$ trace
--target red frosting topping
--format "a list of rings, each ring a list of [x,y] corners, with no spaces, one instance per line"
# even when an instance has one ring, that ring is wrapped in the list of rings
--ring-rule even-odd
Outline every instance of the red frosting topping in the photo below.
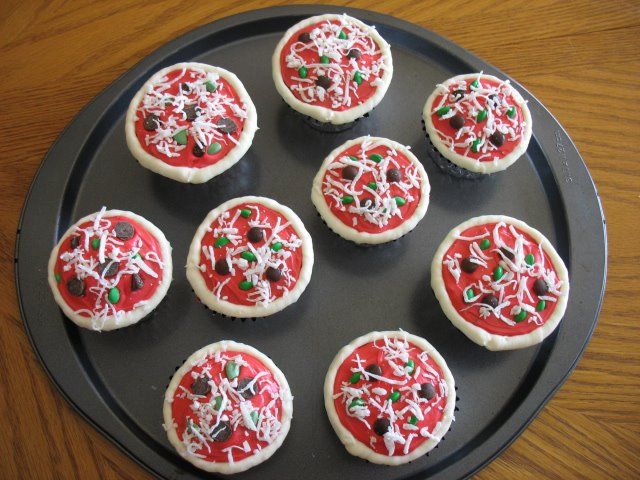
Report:
[[[237,93],[227,80],[221,77],[217,73],[194,68],[172,70],[152,85],[152,91],[145,94],[138,107],[135,124],[136,135],[141,146],[146,152],[172,166],[199,168],[210,166],[223,158],[235,147],[243,129],[246,116],[246,109]]]
[[[265,305],[283,296],[294,287],[299,277],[303,262],[302,241],[294,228],[284,215],[259,203],[246,203],[235,206],[220,215],[210,224],[210,231],[206,232],[201,241],[200,263],[202,276],[207,286],[218,298],[235,304],[248,306]],[[261,232],[260,239],[252,238],[252,230]],[[223,268],[216,268],[217,262],[222,262]]]
[[[442,270],[443,280],[451,302],[458,313],[467,321],[493,334],[509,336],[527,334],[544,324],[554,312],[562,287],[550,258],[539,246],[537,241],[529,234],[510,225],[492,223],[467,228],[445,253]],[[479,263],[473,272],[465,271],[463,261],[469,258],[478,259]],[[541,280],[547,288],[546,292],[536,293],[535,282]],[[492,308],[486,295],[493,295],[496,299]],[[496,270],[499,266],[502,270],[502,277],[498,276]],[[500,243],[496,244],[496,228]],[[473,293],[467,293],[470,287]],[[526,315],[520,312],[526,310]]]
[[[380,233],[396,228],[413,215],[421,200],[422,179],[416,165],[404,154],[374,140],[366,140],[361,144],[355,144],[341,152],[327,168],[321,185],[325,200],[334,215],[343,223],[359,232]]]
[[[390,456],[403,456],[414,450],[429,438],[443,416],[443,412],[449,394],[441,367],[430,356],[415,345],[400,338],[386,338],[367,343],[356,348],[339,367],[334,382],[334,406],[341,423],[354,437],[377,453]],[[373,371],[372,364],[382,371],[376,375],[382,378],[376,380],[369,371]]]
[[[324,20],[300,29],[289,38],[281,51],[280,62],[281,73],[284,82],[295,97],[303,102],[337,111],[343,111],[355,107],[373,96],[381,82],[384,71],[384,60],[379,46],[372,38],[367,31],[345,16],[329,20]]]
[[[503,158],[510,153],[522,142],[525,126],[522,108],[515,98],[513,87],[507,82],[480,75],[476,78],[461,79],[454,82],[445,82],[444,87],[438,87],[439,92],[432,105],[431,121],[441,140],[449,147],[454,144],[453,152],[480,161],[488,162]]]
[[[58,250],[54,273],[58,282],[58,290],[68,306],[81,315],[94,318],[94,328],[100,329],[106,315],[112,315],[132,310],[140,302],[146,301],[153,296],[162,279],[164,261],[158,240],[143,226],[129,217],[120,215],[108,216],[101,216],[97,223],[87,221],[75,226],[72,234],[65,238]],[[125,222],[132,227],[132,236],[117,234],[124,223],[119,222]],[[115,286],[119,294],[117,302],[113,303],[109,300],[109,294]],[[104,263],[100,263],[100,244],[104,241]],[[142,282],[134,286],[134,274]],[[114,300],[115,291],[110,297]],[[140,262],[145,264],[141,269]]]
[[[184,444],[188,452],[210,462],[237,462],[253,455],[273,442],[280,433],[282,416],[282,392],[281,387],[271,371],[260,360],[245,352],[228,351],[211,354],[183,376],[174,394],[171,410],[178,437]]]

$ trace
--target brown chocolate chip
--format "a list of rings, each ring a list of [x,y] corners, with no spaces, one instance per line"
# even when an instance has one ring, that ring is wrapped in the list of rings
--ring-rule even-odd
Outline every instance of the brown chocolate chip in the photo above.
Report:
[[[201,157],[203,156],[205,152],[203,148],[196,142],[195,141],[192,151],[193,155],[197,157]]]
[[[98,265],[98,270],[99,274],[104,276],[104,278],[115,276],[118,272],[120,264],[118,261],[108,260]]]
[[[182,92],[188,93],[191,91],[191,87],[186,83],[182,83],[180,87]]]
[[[359,171],[359,170],[356,166],[352,165],[348,165],[342,168],[342,177],[343,179],[352,180],[356,177]]]
[[[79,246],[80,240],[80,236],[74,235],[76,236],[71,237],[70,243],[70,247],[73,249],[77,248]]]
[[[311,40],[310,33],[308,32],[302,32],[298,37],[298,41],[305,43],[307,43]]]
[[[219,258],[215,263],[215,271],[220,275],[227,275],[230,271],[228,263],[226,259],[227,258]]]
[[[456,103],[464,98],[466,94],[465,90],[457,89],[453,91],[452,94],[454,97],[454,102],[456,102]]]
[[[273,267],[268,267],[266,271],[266,277],[269,281],[273,282],[277,282],[281,279],[282,273],[280,269]]]
[[[206,375],[202,375],[197,378],[191,383],[190,387],[193,394],[202,396],[207,395],[211,391],[211,387],[209,384],[209,379]]]
[[[81,280],[76,277],[74,277],[67,282],[67,288],[70,294],[74,296],[83,296],[85,288],[85,284],[83,280]]]
[[[134,291],[140,290],[144,285],[144,282],[142,278],[139,274],[135,273],[134,273],[131,278],[131,290]]]
[[[184,112],[186,115],[186,120],[191,122],[195,120],[199,115],[200,114],[200,110],[197,105],[193,104],[194,105],[189,105],[184,107]]]
[[[381,417],[376,419],[374,423],[373,428],[374,431],[377,435],[382,436],[388,432],[390,428],[391,424],[389,419],[387,418]]]
[[[402,172],[399,170],[394,168],[390,168],[392,169],[387,170],[386,175],[387,181],[390,182],[400,182],[402,179]]]
[[[515,257],[514,253],[513,253],[505,248],[506,247],[501,247],[500,250],[506,258],[512,261],[513,261]]]
[[[244,377],[238,381],[238,384],[236,389],[244,399],[249,399],[253,398],[256,394],[255,387],[255,382],[250,388],[246,388],[248,384],[254,380],[254,377]]]
[[[375,205],[373,198],[369,197],[365,197],[360,201],[360,205],[364,208],[366,209],[370,209],[374,207]]]
[[[218,120],[216,125],[217,129],[224,133],[230,134],[235,132],[237,129],[237,125],[232,119],[227,117],[223,117]]]
[[[353,48],[348,51],[347,56],[349,58],[359,59],[361,56],[361,52],[360,50],[356,48]]]
[[[153,114],[149,114],[144,120],[143,122],[143,126],[145,130],[150,131],[155,131],[159,127],[160,121],[159,123],[159,118],[157,115]]]
[[[435,395],[435,390],[434,386],[430,383],[423,383],[420,387],[418,394],[421,398],[426,398],[424,399],[431,400]]]
[[[548,291],[549,287],[547,283],[544,279],[540,278],[537,278],[533,284],[533,288],[536,294],[539,296],[545,295]]]
[[[504,134],[496,130],[494,133],[489,136],[489,139],[492,144],[498,147],[502,146],[504,144],[505,138]]]
[[[382,370],[381,367],[377,364],[370,364],[365,368],[366,372],[379,376],[383,375],[382,374]],[[369,381],[372,382],[376,382],[379,380],[370,376]]]
[[[260,242],[263,238],[264,234],[263,230],[259,227],[251,227],[247,233],[247,236],[248,240],[252,243],[256,243]]]
[[[213,441],[220,442],[224,442],[230,438],[233,432],[230,421],[225,421],[223,420],[215,427],[212,433],[212,437]]]
[[[329,77],[323,75],[319,75],[316,81],[316,85],[326,90],[330,88],[333,82],[332,81]]]
[[[498,306],[499,302],[498,298],[494,295],[492,294],[488,294],[482,299],[482,303],[487,305],[491,307],[491,308],[495,308]]]
[[[118,239],[126,241],[130,239],[134,236],[135,230],[131,223],[125,221],[121,221],[116,224],[114,228],[115,234]]]
[[[465,257],[461,262],[461,268],[464,272],[468,273],[472,273],[477,269],[479,265],[471,260],[471,257]]]
[[[464,116],[458,113],[451,117],[449,121],[450,125],[453,129],[458,130],[464,126],[465,121]]]

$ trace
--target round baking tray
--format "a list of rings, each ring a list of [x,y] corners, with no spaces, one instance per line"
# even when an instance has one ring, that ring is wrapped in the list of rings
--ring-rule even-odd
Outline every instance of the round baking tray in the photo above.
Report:
[[[552,115],[525,89],[513,82],[529,102],[535,132],[526,155],[507,171],[478,181],[457,180],[441,172],[430,159],[431,151],[421,127],[421,108],[436,83],[456,74],[478,70],[506,78],[502,72],[432,32],[391,17],[367,11],[327,6],[297,6],[253,11],[213,22],[186,34],[155,51],[112,84],[77,115],[49,151],[34,180],[24,207],[16,244],[16,280],[21,312],[34,349],[51,379],[74,408],[120,448],[155,475],[166,478],[212,478],[181,459],[170,446],[162,426],[162,395],[174,370],[188,355],[205,345],[225,338],[247,343],[269,355],[286,374],[295,397],[293,426],[281,449],[269,461],[238,476],[242,478],[375,479],[418,478],[464,478],[481,468],[516,438],[569,375],[581,355],[596,324],[605,285],[607,244],[604,218],[595,186],[573,143]],[[558,330],[541,345],[518,351],[492,353],[472,343],[445,318],[429,286],[429,265],[435,249],[449,229],[472,216],[496,213],[518,217],[545,233],[568,265],[573,285],[566,315]],[[337,439],[323,410],[322,381],[333,356],[347,342],[370,331],[397,328],[423,336],[441,352],[456,378],[459,410],[452,428],[435,451],[409,464],[394,468],[376,466],[350,456]],[[269,196],[294,209],[314,238],[316,261],[310,285],[299,301],[279,314],[254,321],[234,321],[210,314],[195,298],[182,270],[192,235],[208,211],[228,199],[248,194]],[[124,114],[134,93],[154,71],[180,61],[199,61],[227,68],[240,76],[256,105],[260,129],[249,152],[236,166],[204,185],[185,185],[162,177],[140,167],[125,147]],[[133,327],[102,334],[80,329],[64,318],[49,292],[45,271],[50,250],[71,223],[105,206],[138,212],[162,229],[174,247],[175,276],[169,294],[151,317]],[[299,119],[280,99],[271,80],[271,53],[285,29],[307,16],[328,12],[347,13],[377,27],[392,47],[395,71],[391,86],[381,105],[352,129],[336,134],[318,132]],[[409,235],[379,248],[361,248],[338,237],[321,222],[309,198],[312,180],[325,155],[346,140],[365,134],[384,136],[410,146],[425,166],[433,186],[428,214]]]

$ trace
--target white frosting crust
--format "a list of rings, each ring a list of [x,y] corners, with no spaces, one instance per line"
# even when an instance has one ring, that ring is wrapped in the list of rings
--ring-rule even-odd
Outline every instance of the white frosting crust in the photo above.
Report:
[[[562,259],[558,254],[553,246],[543,234],[522,221],[505,215],[485,215],[472,218],[453,228],[447,235],[434,254],[431,266],[431,286],[445,314],[453,324],[475,343],[493,351],[518,349],[528,347],[540,343],[555,330],[563,317],[566,309],[569,293],[569,277],[567,269]],[[531,332],[526,334],[511,336],[492,334],[464,319],[454,307],[447,292],[443,277],[443,257],[459,235],[470,227],[503,222],[529,234],[542,248],[551,261],[559,280],[563,282],[563,295],[559,296],[554,310],[545,323]]]
[[[293,399],[289,385],[283,373],[269,357],[251,346],[233,341],[224,340],[209,345],[193,353],[175,373],[165,393],[163,408],[163,418],[169,441],[172,445],[183,458],[204,471],[226,474],[238,473],[249,469],[263,462],[272,456],[281,445],[289,432],[293,410]],[[256,358],[271,372],[281,388],[283,394],[281,398],[282,408],[280,433],[274,441],[253,455],[233,463],[225,462],[211,462],[189,454],[178,436],[173,419],[172,410],[172,402],[178,386],[182,378],[200,361],[216,353],[230,351],[246,353]]]
[[[456,397],[454,378],[445,361],[436,349],[425,339],[400,330],[398,331],[374,331],[357,338],[340,350],[332,362],[325,378],[324,389],[324,403],[331,424],[339,438],[350,454],[364,459],[376,464],[399,465],[412,461],[424,455],[435,447],[448,431],[454,418],[455,401]],[[363,345],[384,338],[384,337],[405,339],[427,353],[440,367],[448,390],[447,401],[440,421],[429,437],[414,450],[405,455],[397,455],[393,456],[383,455],[372,450],[369,445],[363,443],[354,437],[352,433],[342,424],[335,408],[333,395],[335,379],[338,369],[354,350]]]
[[[423,110],[423,118],[427,132],[431,141],[437,149],[446,159],[459,166],[475,173],[488,174],[498,172],[506,169],[522,156],[526,152],[532,133],[532,120],[530,111],[525,100],[516,89],[510,86],[510,95],[521,109],[525,124],[521,140],[511,152],[498,161],[478,161],[473,158],[462,155],[449,148],[441,139],[432,121],[431,114],[435,99],[443,93],[443,89],[439,85],[428,98]],[[448,86],[461,80],[476,79],[489,79],[497,82],[504,83],[504,81],[494,76],[483,74],[474,73],[455,76],[443,82],[441,86]]]
[[[89,221],[94,221],[99,212],[88,215],[80,219],[66,231],[51,252],[48,264],[48,281],[55,300],[66,316],[80,327],[100,331],[108,331],[126,327],[136,323],[153,311],[166,295],[172,280],[172,267],[171,246],[161,230],[144,218],[130,211],[112,210],[106,210],[101,218],[108,218],[114,216],[128,217],[143,227],[157,240],[160,247],[160,253],[164,266],[162,270],[162,279],[155,292],[144,304],[127,311],[118,319],[112,314],[105,318],[103,323],[98,329],[93,323],[92,318],[76,313],[65,300],[59,291],[58,284],[55,278],[55,267],[58,257],[58,253],[62,245],[74,233],[77,226]]]
[[[205,218],[196,231],[188,253],[186,269],[187,278],[199,299],[212,310],[228,316],[242,318],[264,317],[275,313],[296,302],[310,281],[314,260],[312,240],[299,217],[289,208],[269,198],[253,196],[246,196],[233,199],[223,203],[211,211]],[[302,241],[302,266],[296,283],[291,290],[275,300],[265,305],[257,305],[253,306],[239,305],[219,298],[208,288],[199,268],[202,239],[213,221],[222,213],[242,203],[257,203],[281,214],[285,217]]]
[[[184,62],[167,67],[154,74],[140,89],[133,98],[128,108],[125,125],[125,131],[128,148],[141,165],[154,172],[169,178],[185,183],[203,183],[222,173],[231,167],[241,159],[250,147],[257,128],[257,113],[254,105],[248,93],[236,75],[222,68],[195,62]],[[230,84],[237,94],[241,102],[247,106],[247,117],[244,122],[242,131],[236,145],[222,158],[213,164],[202,168],[195,168],[171,165],[144,150],[137,137],[135,129],[136,116],[138,108],[144,96],[152,87],[155,82],[170,72],[189,68],[202,70],[216,73]]]
[[[388,242],[401,237],[412,230],[425,215],[429,204],[430,184],[426,171],[420,162],[407,147],[399,143],[385,138],[364,136],[349,141],[337,147],[326,157],[314,179],[312,187],[311,199],[322,218],[333,231],[344,238],[359,244],[379,244]],[[407,218],[397,227],[378,233],[361,232],[350,226],[343,223],[332,211],[325,199],[323,192],[323,180],[328,166],[343,152],[355,144],[360,144],[365,140],[384,145],[401,153],[415,166],[421,179],[421,195],[418,205],[411,217]]]
[[[351,122],[369,112],[380,103],[390,85],[393,73],[393,65],[390,46],[379,34],[374,27],[365,24],[359,20],[344,14],[325,14],[308,18],[296,24],[287,30],[277,46],[272,57],[272,73],[276,88],[287,104],[297,111],[321,122],[339,125]],[[384,64],[384,73],[381,79],[381,83],[372,96],[362,103],[351,108],[340,111],[334,110],[317,105],[308,104],[295,97],[283,80],[280,62],[282,50],[291,37],[307,26],[328,20],[341,20],[341,18],[354,23],[367,32],[380,49]]]

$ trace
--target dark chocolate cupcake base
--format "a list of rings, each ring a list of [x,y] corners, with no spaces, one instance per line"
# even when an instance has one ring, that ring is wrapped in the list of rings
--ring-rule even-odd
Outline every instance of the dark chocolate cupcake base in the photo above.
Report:
[[[302,120],[313,128],[324,133],[337,133],[345,131],[353,127],[360,119],[369,117],[369,112],[351,122],[346,123],[342,124],[333,124],[329,122],[322,122],[312,117],[303,114],[294,109],[289,106],[290,109],[298,116],[302,118]]]

